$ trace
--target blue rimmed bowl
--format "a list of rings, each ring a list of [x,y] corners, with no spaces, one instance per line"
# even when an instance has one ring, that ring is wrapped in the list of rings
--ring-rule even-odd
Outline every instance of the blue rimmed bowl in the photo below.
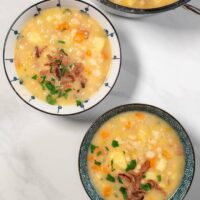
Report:
[[[7,34],[4,45],[3,56],[4,67],[7,78],[9,82],[13,89],[20,98],[26,103],[34,108],[38,110],[49,114],[58,115],[70,115],[80,113],[85,111],[93,107],[103,100],[107,96],[114,86],[117,80],[120,71],[121,65],[121,49],[119,39],[116,31],[114,27],[108,18],[99,10],[95,7],[86,2],[78,0],[46,0],[35,4],[31,6],[21,13],[16,19],[11,26]],[[16,39],[20,34],[20,31],[27,20],[33,17],[38,15],[44,9],[52,8],[54,7],[63,7],[74,8],[78,9],[82,12],[84,12],[95,18],[101,25],[104,29],[110,42],[112,50],[112,60],[111,64],[110,69],[104,82],[100,88],[91,98],[84,102],[78,105],[74,105],[60,106],[59,105],[53,106],[42,101],[38,99],[29,92],[23,84],[23,81],[21,81],[17,74],[14,63],[14,47]]]
[[[184,148],[185,158],[185,165],[184,174],[181,183],[174,194],[168,200],[183,200],[189,190],[193,180],[195,169],[195,157],[194,153],[193,146],[189,137],[185,130],[182,126],[175,118],[165,111],[159,108],[150,105],[142,104],[126,104],[128,105],[123,105],[115,108],[107,112],[97,119],[87,132],[83,140],[80,148],[79,157],[79,171],[81,180],[84,187],[87,193],[92,200],[104,200],[97,192],[90,179],[88,170],[87,161],[87,157],[90,145],[93,138],[95,134],[102,125],[107,121],[113,117],[121,113],[132,111],[142,111],[146,112],[151,113],[161,118],[167,122],[176,132],[181,141]]]
[[[156,8],[141,9],[139,8],[132,8],[120,5],[114,3],[109,0],[96,0],[96,3],[100,4],[98,5],[100,6],[107,11],[116,15],[117,15],[130,18],[136,18],[140,17],[149,16],[153,14],[164,13],[162,12],[172,11],[180,7],[182,7],[186,9],[195,13],[196,14],[200,15],[200,9],[192,5],[188,4],[191,0],[178,0],[174,3],[172,3],[168,5]]]

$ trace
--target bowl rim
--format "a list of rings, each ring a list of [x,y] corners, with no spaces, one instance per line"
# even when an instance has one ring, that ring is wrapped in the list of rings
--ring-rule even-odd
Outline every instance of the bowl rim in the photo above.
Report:
[[[105,6],[115,10],[123,13],[134,14],[142,15],[143,14],[154,14],[163,12],[172,10],[177,8],[183,5],[184,5],[190,1],[192,0],[178,0],[177,2],[171,3],[171,4],[156,8],[141,9],[139,8],[132,8],[125,6],[120,5],[112,2],[109,0],[95,0],[97,1],[101,4]]]
[[[28,105],[37,110],[46,114],[52,115],[55,116],[71,116],[75,115],[80,114],[89,110],[93,108],[102,102],[110,93],[113,89],[119,77],[121,71],[122,61],[122,49],[120,39],[117,31],[110,19],[99,9],[95,6],[89,3],[82,0],[73,0],[87,5],[91,7],[100,13],[108,22],[113,29],[115,33],[119,46],[120,60],[118,72],[114,82],[107,93],[103,98],[98,101],[93,105],[92,106],[78,112],[67,114],[54,113],[48,112],[36,107],[37,106],[32,105],[23,98],[17,91],[14,87],[9,80],[9,77],[6,68],[6,60],[5,58],[6,46],[9,35],[13,27],[18,20],[29,10],[38,5],[42,4],[46,2],[50,2],[52,0],[45,0],[32,4],[20,13],[15,19],[10,26],[7,32],[6,36],[4,40],[3,51],[3,61],[4,71],[6,75],[6,77],[10,85],[19,98]],[[60,0],[57,1],[60,2]]]
[[[173,116],[168,112],[163,109],[156,106],[150,104],[140,103],[131,103],[127,104],[123,104],[115,107],[107,111],[98,117],[91,125],[87,130],[81,142],[80,149],[79,147],[78,162],[79,177],[81,181],[83,187],[88,196],[91,200],[93,200],[88,190],[86,185],[84,184],[83,179],[81,172],[81,149],[89,132],[97,122],[104,118],[107,115],[112,112],[120,109],[120,108],[132,106],[131,107],[137,106],[135,107],[140,106],[144,108],[146,107],[150,107],[151,108],[162,112],[169,116],[172,120],[177,122],[177,124],[181,127],[185,134],[190,144],[192,153],[194,158],[193,172],[192,175],[191,180],[188,187],[187,186],[187,190],[185,190],[185,193],[180,200],[183,200],[186,196],[191,188],[194,179],[196,168],[196,158],[193,144],[187,132],[180,122]],[[178,188],[180,188],[180,184],[176,189],[174,193],[172,195],[168,200],[170,200],[176,193]],[[104,122],[104,123],[113,117],[117,115],[114,115]],[[119,113],[129,112],[127,111],[123,111]],[[93,133],[93,137],[92,138],[94,137],[95,133]],[[182,178],[181,182],[181,184],[183,180]],[[102,122],[101,126],[103,124]],[[148,112],[147,110],[146,112]]]

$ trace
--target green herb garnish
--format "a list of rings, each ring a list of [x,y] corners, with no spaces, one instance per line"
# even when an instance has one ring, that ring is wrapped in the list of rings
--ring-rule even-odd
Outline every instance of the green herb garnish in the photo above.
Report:
[[[162,180],[162,179],[161,175],[158,175],[157,178],[158,182],[161,182]]]
[[[60,49],[60,53],[61,51],[64,55],[68,55],[67,54],[64,49]]]
[[[122,193],[124,200],[127,200],[128,196],[127,193],[127,189],[123,187],[122,187],[118,190]]]
[[[56,104],[56,99],[54,98],[50,95],[49,94],[46,98],[46,100],[49,104],[54,105]]]
[[[111,163],[111,170],[112,172],[115,171],[114,167],[113,166],[114,162],[112,158]]]
[[[142,178],[146,178],[146,175],[143,175]]]
[[[119,183],[123,184],[122,178],[119,176],[118,175],[117,179]]]
[[[42,79],[41,84],[45,84],[44,83],[46,79],[46,76],[45,75],[41,77]]]
[[[56,87],[49,81],[45,83],[46,88],[51,92],[49,93],[53,95],[59,92],[58,91],[57,89],[56,91]]]
[[[36,73],[33,77],[32,75],[32,79],[37,80],[38,76]]]
[[[96,146],[92,144],[91,143],[90,148],[91,153],[95,153],[94,152],[97,147],[98,146]]]
[[[105,149],[108,151],[109,151],[109,149],[106,145]]]
[[[118,141],[114,140],[113,139],[112,144],[113,148],[119,147],[119,145]]]
[[[106,180],[110,181],[111,182],[115,182],[115,178],[111,175],[109,173],[106,178]]]
[[[101,166],[101,162],[95,160],[94,162],[96,164],[94,165]]]
[[[98,151],[100,152],[97,152],[97,156],[100,156],[102,153],[102,151]]]
[[[151,189],[151,185],[148,183],[144,184],[142,184],[141,183],[140,188],[146,191],[150,191]]]
[[[77,106],[81,106],[83,104],[81,100],[76,100],[76,104]]]
[[[127,165],[126,172],[127,172],[136,168],[137,164],[136,160],[131,160],[131,162]]]
[[[65,41],[61,40],[56,41],[61,44],[65,44]]]

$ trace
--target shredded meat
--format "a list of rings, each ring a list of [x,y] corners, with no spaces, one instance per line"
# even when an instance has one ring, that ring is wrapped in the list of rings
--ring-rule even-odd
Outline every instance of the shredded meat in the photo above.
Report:
[[[43,52],[47,47],[48,46],[42,47],[44,48],[39,48],[37,45],[35,48],[35,54],[36,58],[40,58],[40,57]]]
[[[163,193],[164,196],[166,196],[166,192],[162,189],[156,181],[150,179],[146,181],[148,182],[146,183],[149,183],[153,189],[159,190],[162,194]]]
[[[140,171],[137,173],[133,170],[132,170],[127,173],[121,173],[117,175],[124,180],[124,185],[127,190],[127,194],[128,198],[127,200],[143,200],[146,193],[146,191],[141,189],[140,187],[141,181],[145,173],[149,170],[150,166],[150,162],[148,161],[146,161],[141,167]],[[153,189],[159,190],[161,192],[165,195],[166,195],[165,191],[154,181],[152,180],[147,180],[147,183],[149,183]]]
[[[60,86],[62,90],[64,90],[71,87],[71,83],[75,82],[76,80],[79,81],[80,85],[80,88],[85,88],[87,83],[87,80],[83,73],[84,72],[84,68],[82,64],[83,63],[70,63],[70,61],[69,57],[65,52],[65,51],[61,49],[62,50],[57,50],[53,55],[47,54],[48,62],[44,65],[49,67],[50,75],[51,76],[56,77],[59,81],[60,79]]]

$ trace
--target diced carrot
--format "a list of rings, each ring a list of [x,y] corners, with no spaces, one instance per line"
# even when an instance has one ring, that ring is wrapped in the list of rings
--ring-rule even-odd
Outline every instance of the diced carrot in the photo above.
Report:
[[[60,31],[68,30],[69,32],[71,29],[69,23],[65,21],[65,22],[62,23],[57,26],[56,29]]]
[[[133,123],[130,121],[128,121],[125,126],[128,130],[129,129],[133,126]]]
[[[104,51],[103,50],[102,55],[105,61],[106,60],[110,57],[109,56],[108,53]]]
[[[94,156],[93,155],[89,155],[88,158],[89,161],[93,161],[94,160]]]
[[[151,159],[150,160],[150,167],[154,168],[156,164],[156,158],[155,157]]]
[[[163,150],[162,154],[165,158],[170,159],[172,158],[172,156],[170,152],[166,150]]]
[[[105,166],[101,168],[101,169],[104,174],[108,174],[109,173],[109,169]]]
[[[74,41],[80,43],[84,41],[86,38],[87,40],[89,36],[89,32],[85,30],[81,30],[77,31],[77,32],[74,37]]]
[[[104,131],[101,132],[101,137],[104,139],[108,137],[109,136],[109,132],[104,130]]]
[[[94,171],[101,171],[101,167],[97,165],[93,165],[92,168]]]
[[[112,192],[112,187],[111,186],[107,186],[103,188],[103,196],[106,197],[110,196]]]
[[[145,114],[140,112],[136,112],[135,114],[136,118],[140,120],[144,119],[145,115]]]
[[[91,57],[92,53],[91,50],[87,50],[85,54],[87,55],[85,56]]]

